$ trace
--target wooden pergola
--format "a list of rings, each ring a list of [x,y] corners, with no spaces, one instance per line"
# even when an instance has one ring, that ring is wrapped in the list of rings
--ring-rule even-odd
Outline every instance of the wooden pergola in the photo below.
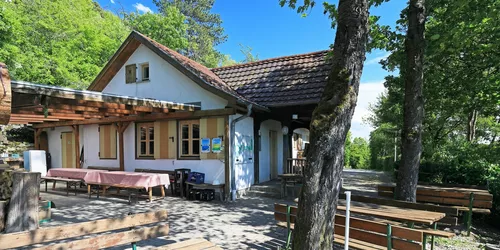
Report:
[[[0,63],[1,77],[4,93],[0,100],[0,124],[32,124],[35,131],[35,149],[39,148],[40,135],[44,128],[49,128],[67,126],[71,127],[75,137],[76,168],[80,168],[80,147],[79,126],[93,124],[114,124],[117,129],[119,140],[118,148],[120,156],[119,160],[120,170],[124,170],[124,140],[123,133],[131,122],[142,121],[152,121],[174,119],[201,118],[206,116],[229,115],[236,113],[233,108],[214,110],[200,110],[199,105],[177,103],[152,99],[117,95],[91,91],[78,90],[18,81],[11,82],[6,67]]]

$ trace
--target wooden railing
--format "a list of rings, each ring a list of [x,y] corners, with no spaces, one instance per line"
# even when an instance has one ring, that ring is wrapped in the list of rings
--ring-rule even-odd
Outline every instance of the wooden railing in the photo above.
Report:
[[[303,175],[305,166],[306,166],[306,159],[304,158],[289,158],[288,160],[287,158],[287,163],[285,168],[284,170],[284,174],[298,174]]]

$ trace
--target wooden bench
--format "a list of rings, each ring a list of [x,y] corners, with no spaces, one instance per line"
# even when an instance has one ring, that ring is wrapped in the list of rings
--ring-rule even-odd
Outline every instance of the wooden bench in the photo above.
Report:
[[[163,174],[169,174],[170,188],[173,197],[175,194],[175,171],[166,170],[162,170],[146,169],[137,168],[136,167],[135,172],[154,173]]]
[[[48,182],[53,182],[53,189],[55,189],[56,182],[58,181],[62,182],[66,182],[67,190],[66,188],[67,194],[68,197],[69,195],[69,189],[70,191],[71,187],[74,187],[75,195],[77,195],[77,186],[80,184],[85,184],[84,181],[77,179],[73,179],[58,177],[53,177],[43,176],[45,177],[41,177],[41,183],[45,183],[45,192],[48,192],[48,190],[47,186]]]
[[[487,190],[481,189],[475,189],[467,187],[429,186],[419,185],[417,188],[417,202],[422,203],[426,203],[437,204],[446,206],[450,206],[457,209],[464,214],[463,219],[465,227],[466,226],[468,236],[470,233],[473,213],[486,214],[491,214],[490,208],[492,208],[493,196]],[[378,185],[377,188],[379,196],[394,198],[395,184],[389,184],[387,185]]]
[[[202,238],[196,238],[198,239],[193,239],[171,244],[164,246],[158,247],[157,250],[203,250],[219,250],[223,249],[211,242]]]
[[[425,249],[426,239],[423,232],[419,230],[397,226],[387,223],[388,224],[350,217],[349,247],[353,249],[359,249],[363,250],[372,249],[400,249],[417,250]],[[297,207],[283,204],[274,204],[275,209],[274,216],[278,222],[278,226],[287,228],[287,236],[286,247],[289,248],[292,236],[292,231],[294,230],[297,211]],[[341,215],[335,215],[335,243],[340,244],[344,244],[345,228],[346,217]]]
[[[110,167],[94,166],[88,166],[87,169],[99,170],[114,171],[119,171],[121,170],[117,167]]]
[[[167,218],[167,210],[160,210],[162,211],[151,212],[98,220],[52,227],[48,227],[40,228],[35,230],[8,234],[0,234],[0,249],[27,247],[31,249],[43,250],[54,249],[99,249],[122,245],[131,244],[133,249],[136,249],[136,242],[147,239],[159,237],[167,235],[169,231],[169,227],[166,222]],[[203,249],[218,249],[216,248],[207,248],[208,242],[197,239],[196,241],[188,241],[187,246],[194,250]],[[170,245],[159,247],[162,249],[182,249],[174,246],[180,246],[182,242],[171,245],[175,248],[168,248]],[[82,238],[82,236],[87,236],[93,234],[99,234],[91,237]],[[43,244],[43,246],[32,246],[36,244]]]

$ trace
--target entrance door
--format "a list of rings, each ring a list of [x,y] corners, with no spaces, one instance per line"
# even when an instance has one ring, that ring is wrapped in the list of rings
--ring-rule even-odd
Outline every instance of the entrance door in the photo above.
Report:
[[[270,167],[271,179],[276,179],[278,176],[278,139],[277,132],[275,131],[270,130],[269,133],[269,145]]]
[[[48,137],[46,132],[44,131],[42,131],[40,135],[39,144],[39,149],[42,150],[46,151],[48,154]]]
[[[76,168],[75,144],[75,141],[74,136],[72,132],[62,132],[61,135],[61,145],[62,163],[62,167],[65,168]]]

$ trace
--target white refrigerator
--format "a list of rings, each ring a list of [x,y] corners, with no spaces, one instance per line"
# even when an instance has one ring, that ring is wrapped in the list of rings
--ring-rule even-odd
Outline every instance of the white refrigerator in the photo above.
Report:
[[[46,152],[43,150],[29,150],[24,152],[24,168],[29,172],[40,172],[42,177],[47,175],[47,171],[46,156]]]

